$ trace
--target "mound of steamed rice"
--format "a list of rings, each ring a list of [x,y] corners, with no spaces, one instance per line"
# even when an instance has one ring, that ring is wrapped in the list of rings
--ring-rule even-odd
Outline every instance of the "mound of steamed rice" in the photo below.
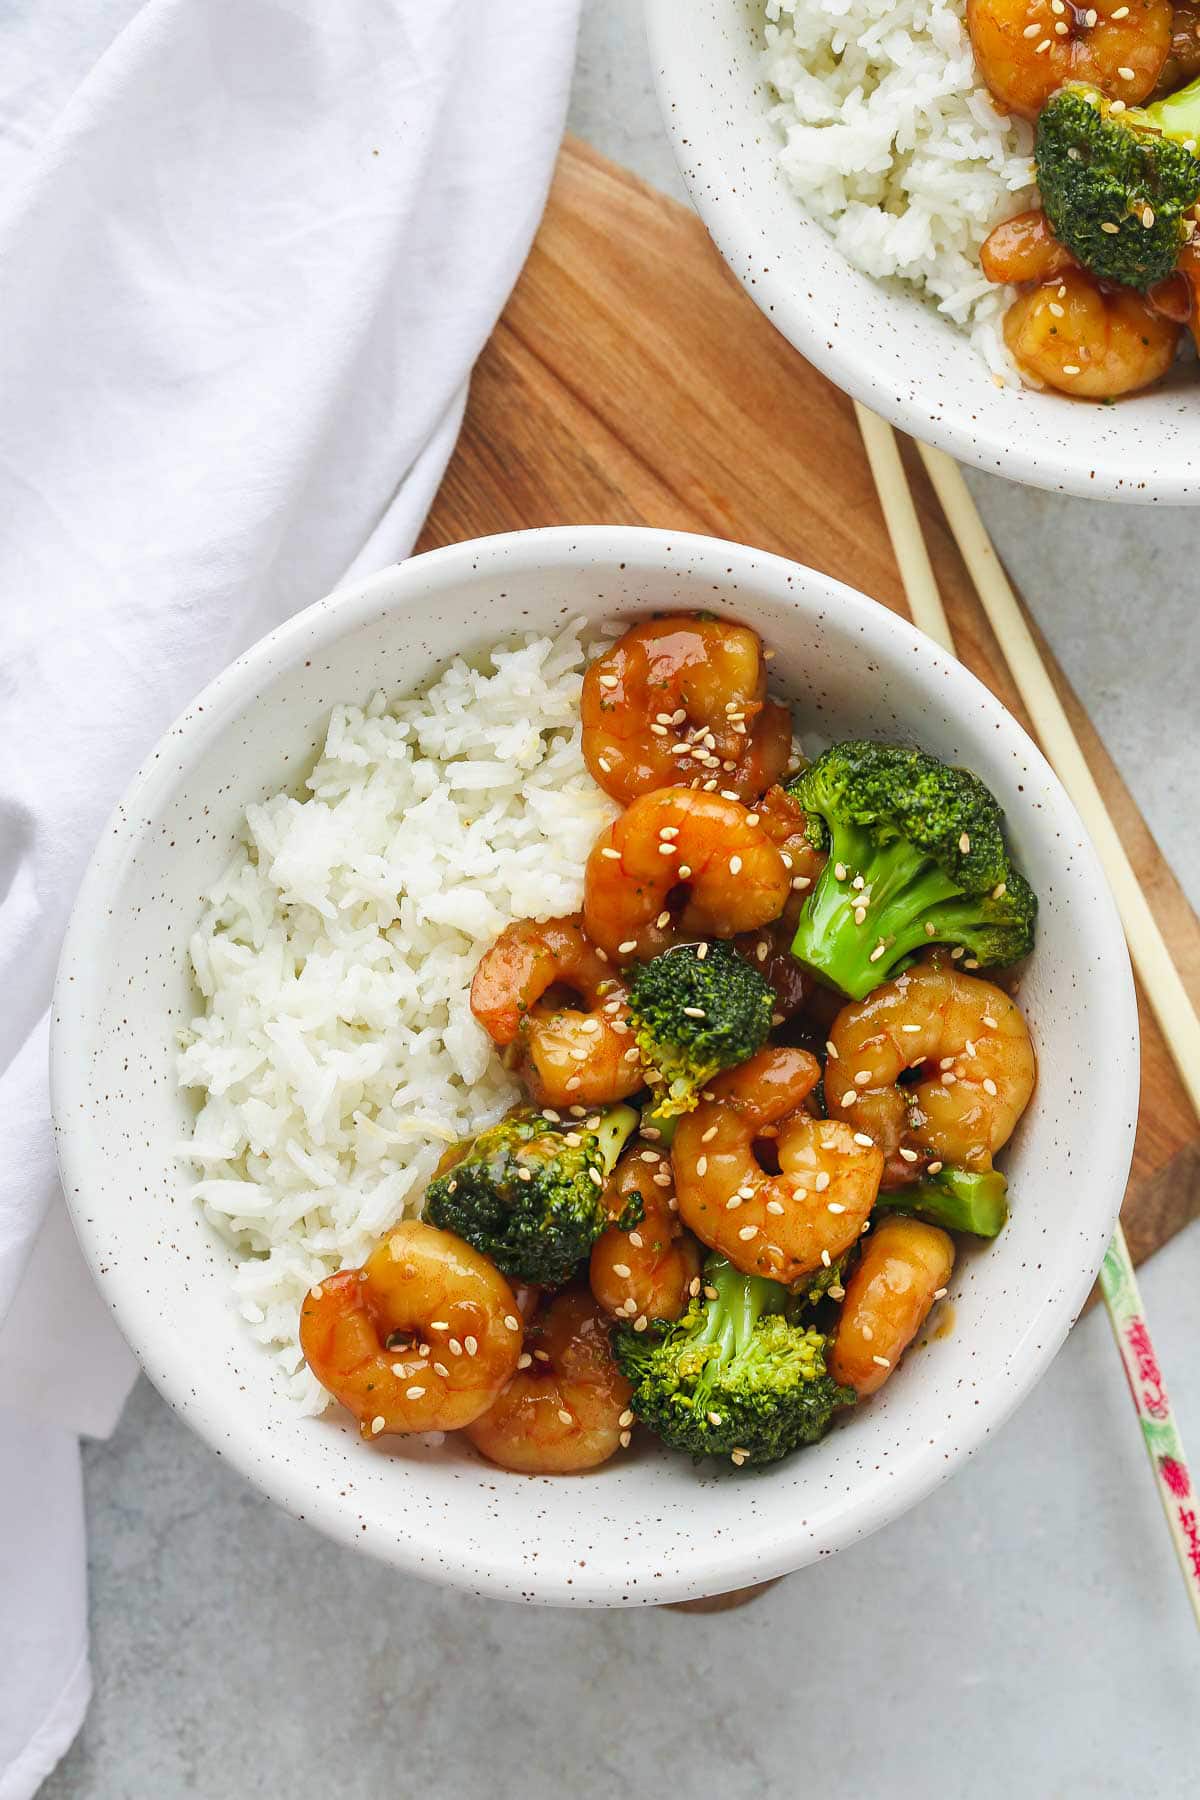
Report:
[[[328,1401],[303,1364],[297,1336],[300,1303],[309,1286],[342,1266],[360,1263],[379,1234],[420,1209],[424,1187],[447,1145],[500,1116],[519,1094],[469,1010],[469,985],[480,954],[511,919],[571,914],[581,904],[583,867],[594,837],[618,811],[585,771],[580,749],[579,698],[586,653],[577,623],[554,638],[531,638],[494,650],[476,666],[458,658],[418,697],[334,708],[322,756],[300,791],[285,791],[247,811],[244,844],[215,886],[189,948],[204,1007],[186,1034],[177,1066],[180,1082],[203,1096],[192,1139],[179,1150],[202,1169],[195,1196],[210,1221],[239,1253],[232,1276],[237,1303],[254,1336],[273,1351],[287,1392],[312,1412]]]
[[[979,267],[979,249],[994,224],[1034,203],[1031,127],[997,112],[977,69],[965,23],[965,0],[766,0],[764,72],[779,101],[771,113],[781,133],[780,164],[809,215],[825,227],[848,261],[876,279],[898,278],[934,300],[942,313],[967,332],[996,373],[1013,373],[998,326],[1013,290],[988,283]]]

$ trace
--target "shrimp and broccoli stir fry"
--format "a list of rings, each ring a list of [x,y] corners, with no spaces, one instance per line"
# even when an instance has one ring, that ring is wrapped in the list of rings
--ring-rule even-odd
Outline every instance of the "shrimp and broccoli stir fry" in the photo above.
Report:
[[[907,745],[860,740],[836,743],[805,765],[785,705],[766,695],[766,656],[755,632],[684,613],[635,625],[592,664],[583,689],[583,756],[624,810],[601,833],[587,861],[578,915],[512,922],[480,957],[469,996],[473,1014],[527,1098],[448,1152],[424,1196],[423,1217],[395,1226],[358,1269],[344,1269],[312,1289],[302,1306],[301,1343],[311,1370],[369,1438],[456,1429],[487,1459],[514,1472],[545,1474],[591,1470],[630,1445],[639,1426],[670,1449],[739,1468],[770,1463],[822,1438],[838,1415],[888,1382],[951,1282],[958,1241],[995,1239],[1009,1215],[1007,1179],[995,1163],[1034,1093],[1036,1057],[1010,973],[1033,947],[1037,899],[1012,858],[996,799],[975,775]]]
[[[1032,384],[1084,399],[1110,400],[1151,386],[1171,369],[1184,328],[1196,332],[1194,237],[1200,217],[1200,49],[1192,0],[1137,0],[1134,4],[1080,6],[1060,0],[967,0],[967,23],[979,71],[1000,108],[1032,121],[1035,134],[1034,168],[1041,206],[998,224],[981,249],[984,276],[1019,289],[1004,318],[1004,339],[1021,374]]]

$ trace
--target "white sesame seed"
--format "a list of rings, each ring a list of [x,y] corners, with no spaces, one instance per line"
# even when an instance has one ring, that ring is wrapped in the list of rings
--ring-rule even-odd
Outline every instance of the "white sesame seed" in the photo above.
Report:
[[[844,881],[847,877],[847,871],[846,867],[843,863],[839,862],[835,865],[835,877],[839,882]]]
[[[765,1210],[769,1213],[775,1215],[782,1215],[785,1210],[783,1204],[775,1200],[771,1200],[766,1203]]]
[[[1081,370],[1079,365],[1071,364],[1064,364],[1062,372],[1067,375],[1074,376],[1079,374]]]
[[[900,1147],[898,1152],[902,1160],[908,1163],[915,1163],[918,1159],[918,1153],[906,1147]]]
[[[406,1397],[411,1400],[418,1399],[424,1395],[426,1391],[425,1386],[416,1385],[406,1388]]]
[[[865,1341],[873,1341],[874,1331],[868,1324],[863,1323],[861,1327],[861,1334]]]
[[[659,1163],[662,1160],[661,1153],[655,1150],[645,1150],[640,1153],[640,1159],[645,1163],[652,1165]]]
[[[456,1338],[450,1338],[448,1341],[448,1347],[452,1355],[457,1356],[463,1355],[463,1344]]]
[[[811,884],[811,878],[804,876],[796,876],[791,882],[791,889],[796,892],[804,892]]]
[[[853,1077],[856,1087],[865,1087],[869,1085],[871,1081],[871,1075],[870,1071],[860,1070],[855,1072]]]
[[[830,1298],[839,1301],[844,1298],[845,1292],[844,1287],[839,1284],[831,1283],[827,1289],[827,1293]]]
[[[868,1135],[861,1132],[854,1133],[854,1143],[865,1148],[874,1148],[874,1140]]]
[[[880,942],[871,952],[868,960],[873,963],[880,959],[885,954],[886,948],[884,943]]]
[[[695,1167],[695,1172],[698,1177],[702,1178],[706,1175],[708,1166],[707,1156],[701,1155],[697,1160]]]
[[[449,1369],[445,1364],[439,1361],[434,1361],[432,1365],[434,1372],[443,1378],[447,1378],[449,1374]]]
[[[520,1322],[516,1316],[511,1314],[506,1314],[504,1320],[505,1326],[511,1331],[516,1331],[520,1330]]]
[[[1035,54],[1044,54],[1050,48],[1051,40],[1047,37],[1035,47]]]
[[[740,1207],[743,1202],[740,1195],[734,1193],[725,1203],[725,1209],[730,1211],[735,1210]]]
[[[928,1163],[927,1171],[931,1176],[940,1173],[945,1164],[939,1160]]]
[[[701,1284],[699,1276],[693,1278],[689,1285],[688,1293],[690,1297],[694,1298],[699,1296],[701,1289]]]
[[[429,1330],[440,1330],[444,1331],[449,1329],[448,1322],[437,1320],[430,1322]]]
[[[692,872],[690,865],[682,864],[678,866],[677,874],[683,881],[691,876]]]
[[[641,1313],[634,1321],[633,1329],[637,1332],[644,1332],[647,1328],[649,1322],[647,1315]]]
[[[957,1079],[955,1074],[952,1070],[943,1072],[940,1078],[942,1085],[948,1087],[954,1085]]]
[[[1114,235],[1119,234],[1120,226],[1116,223],[1108,221],[1102,221],[1100,224],[1100,229],[1107,234]]]
[[[841,1106],[844,1108],[856,1103],[858,1098],[858,1093],[856,1089],[852,1088],[844,1093],[841,1098]]]
[[[619,684],[619,678],[610,674],[603,674],[598,677],[599,684],[609,689],[616,688]]]
[[[635,1044],[623,1053],[623,1060],[633,1063],[639,1060],[640,1054],[638,1047]]]
[[[662,1188],[669,1188],[672,1184],[672,1176],[669,1170],[664,1169],[655,1174],[652,1179],[655,1184]]]
[[[695,1019],[704,1019],[708,1016],[703,1008],[692,1006],[687,1006],[682,1009],[684,1016]]]
[[[826,1190],[830,1184],[830,1177],[827,1171],[822,1170],[816,1175],[814,1186],[817,1192],[822,1192]]]
[[[872,1356],[873,1363],[883,1368],[887,1369],[891,1367],[890,1359],[876,1354]]]
[[[948,1292],[947,1288],[943,1286],[935,1290],[932,1297],[935,1301],[944,1298]]]
[[[614,1263],[612,1266],[614,1274],[623,1279],[628,1279],[631,1275],[631,1269],[629,1265],[622,1263]]]
[[[670,922],[670,914],[669,910],[664,910],[656,917],[656,927],[663,930]]]
[[[990,1078],[985,1078],[982,1084],[985,1092],[990,1096],[995,1097],[998,1091],[995,1081]]]
[[[1127,66],[1119,66],[1116,73],[1124,80],[1131,81],[1135,79],[1135,72]]]
[[[836,1215],[840,1215],[845,1212],[845,1208],[843,1204],[835,1202],[831,1202],[827,1204],[827,1211],[832,1214]]]
[[[323,1296],[324,1290],[320,1282],[312,1287],[310,1291],[310,1297],[315,1300],[320,1300]]]
[[[634,952],[637,948],[637,941],[634,939],[629,939],[618,944],[618,953],[624,955]]]
[[[739,1239],[743,1241],[748,1241],[754,1238],[757,1234],[758,1228],[752,1225],[748,1225],[741,1228],[738,1233]]]
[[[574,1423],[574,1419],[572,1413],[564,1408],[560,1408],[557,1415],[560,1422],[566,1425],[570,1425]]]
[[[706,1143],[711,1142],[718,1134],[718,1126],[714,1124],[706,1129],[701,1136],[701,1142]]]

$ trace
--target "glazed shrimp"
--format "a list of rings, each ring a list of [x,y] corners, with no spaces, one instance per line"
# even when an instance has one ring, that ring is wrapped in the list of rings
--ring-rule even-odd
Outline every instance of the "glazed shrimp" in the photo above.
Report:
[[[641,1140],[621,1158],[602,1196],[611,1221],[591,1249],[589,1280],[593,1295],[606,1312],[615,1318],[673,1320],[680,1317],[699,1288],[700,1248],[679,1221],[670,1159]],[[640,1217],[624,1228],[619,1222],[640,1204]]]
[[[898,1216],[883,1220],[865,1241],[861,1258],[847,1281],[828,1368],[835,1380],[853,1388],[860,1399],[873,1393],[889,1378],[926,1318],[933,1304],[944,1295],[954,1261],[954,1243],[944,1230],[915,1220]]]
[[[557,1474],[581,1471],[601,1464],[629,1442],[633,1416],[628,1407],[632,1390],[612,1359],[609,1344],[609,1320],[585,1288],[561,1291],[528,1326],[518,1371],[487,1412],[466,1427],[466,1435],[481,1453],[501,1467],[529,1474]]]
[[[1008,1141],[1032,1094],[1037,1065],[1027,1026],[1016,1004],[995,985],[959,971],[947,958],[914,967],[840,1012],[831,1029],[825,1092],[830,1113],[861,1128],[889,1157],[897,1153],[914,1162],[931,1158],[934,1172],[942,1161],[972,1171],[989,1171],[995,1154]],[[896,1086],[905,1069],[920,1071],[914,1086]]]
[[[473,1014],[496,1044],[515,1047],[515,1064],[532,1098],[540,1105],[601,1105],[620,1100],[645,1085],[640,1060],[629,1029],[625,989],[605,959],[587,939],[577,916],[538,923],[520,920],[508,926],[481,960],[472,982],[470,1001]]]
[[[1172,27],[1169,52],[1154,92],[1155,99],[1172,94],[1195,78],[1200,72],[1200,0],[1176,0],[1173,6]]]
[[[1018,296],[1004,316],[1004,340],[1022,372],[1037,383],[1083,398],[1106,399],[1142,389],[1163,377],[1174,361],[1181,325],[1155,308],[1143,295],[1128,287],[1106,287],[1082,269],[1070,269]]]
[[[1078,266],[1072,253],[1054,237],[1042,209],[1031,209],[1003,221],[994,228],[979,250],[981,267],[988,280],[998,284],[1015,284],[1044,281]]]
[[[1072,0],[967,0],[966,18],[978,68],[993,97],[1006,109],[1033,120],[1057,89],[1071,82],[1090,84],[1129,106],[1147,99],[1158,82],[1171,47],[1173,16],[1172,0],[1089,0],[1084,5]]]
[[[756,966],[775,991],[777,1013],[787,1019],[803,1008],[813,986],[811,975],[790,951],[805,894],[826,863],[826,855],[814,847],[808,837],[806,813],[797,800],[780,785],[770,788],[755,808],[764,830],[776,845],[788,871],[792,891],[778,919],[736,939],[736,949]]]
[[[489,1261],[456,1236],[418,1221],[407,1221],[382,1240],[361,1269],[345,1269],[315,1285],[302,1303],[300,1345],[316,1379],[357,1418],[363,1436],[461,1429],[487,1410],[516,1370],[522,1339],[520,1311],[511,1286]]]
[[[885,1161],[879,1149],[841,1121],[817,1119],[801,1107],[820,1077],[820,1064],[805,1050],[769,1046],[742,1066],[719,1077],[706,1092],[714,1096],[680,1119],[671,1147],[680,1216],[705,1245],[724,1254],[738,1269],[789,1283],[838,1258],[856,1241],[876,1200]],[[755,1155],[755,1141],[773,1138],[780,1173],[768,1174]]]
[[[760,816],[734,800],[696,790],[665,787],[636,799],[599,837],[586,864],[583,917],[590,939],[618,962],[651,957],[683,938],[737,936],[778,917],[791,891],[791,876],[780,852],[762,827]]]
[[[659,787],[707,780],[747,801],[756,798],[785,770],[791,752],[791,719],[787,707],[766,698],[766,663],[760,638],[751,629],[727,622],[682,613],[638,623],[590,665],[584,679],[581,702],[583,756],[599,786],[623,804]]]

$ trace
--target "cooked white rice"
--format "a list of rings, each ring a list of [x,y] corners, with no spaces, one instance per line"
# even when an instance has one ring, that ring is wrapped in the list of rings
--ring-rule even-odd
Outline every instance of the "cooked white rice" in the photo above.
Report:
[[[376,1237],[400,1218],[418,1213],[425,1184],[447,1144],[501,1115],[518,1093],[468,1007],[469,982],[481,952],[511,919],[569,914],[581,905],[583,865],[594,838],[618,810],[586,773],[580,750],[579,695],[586,655],[579,622],[552,639],[531,637],[495,650],[476,667],[457,658],[422,696],[334,708],[322,756],[300,792],[285,791],[246,812],[245,843],[212,891],[189,950],[205,1010],[192,1022],[178,1061],[179,1080],[205,1095],[192,1138],[179,1152],[203,1168],[195,1195],[209,1220],[240,1254],[232,1275],[237,1302],[254,1337],[274,1351],[287,1390],[311,1412],[328,1400],[304,1367],[296,1335],[302,1296],[323,1275],[362,1260]]]
[[[809,214],[825,227],[850,263],[877,279],[898,278],[935,300],[941,312],[969,333],[991,367],[1002,375],[1013,372],[998,326],[1013,290],[991,285],[982,275],[977,252],[996,222],[1034,203],[1031,127],[997,112],[976,67],[965,23],[965,0],[766,0],[764,69],[779,102],[772,115],[782,134],[781,165]]]

